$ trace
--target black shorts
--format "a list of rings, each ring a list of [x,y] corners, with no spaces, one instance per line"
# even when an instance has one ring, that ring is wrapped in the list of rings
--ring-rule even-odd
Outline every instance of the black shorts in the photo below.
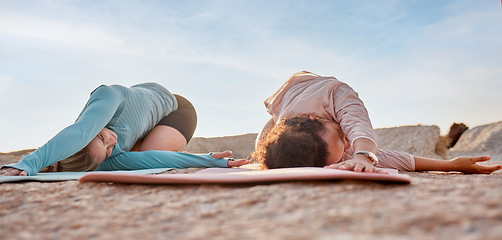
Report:
[[[185,138],[188,143],[193,136],[197,123],[197,115],[195,109],[191,103],[185,98],[181,96],[174,94],[178,103],[178,109],[172,112],[167,116],[161,119],[157,125],[163,125],[172,127],[178,130]]]

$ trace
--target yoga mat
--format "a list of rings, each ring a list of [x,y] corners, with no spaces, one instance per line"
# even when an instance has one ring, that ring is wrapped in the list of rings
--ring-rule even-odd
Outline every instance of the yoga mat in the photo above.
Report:
[[[0,177],[0,183],[15,182],[34,181],[47,182],[58,181],[77,180],[89,172],[53,172],[49,173],[39,173],[34,176],[4,176]],[[167,171],[173,168],[157,168],[155,169],[132,170],[128,171],[100,171],[100,173],[120,173],[132,175],[145,174],[159,173]]]
[[[78,180],[82,183],[89,182],[106,182],[132,184],[203,184],[207,183],[216,184],[262,183],[269,182],[302,181],[300,180],[342,180],[347,179],[360,180],[380,181],[402,183],[410,183],[411,178],[407,175],[399,174],[395,171],[391,170],[389,174],[371,173],[357,173],[352,171],[309,167],[303,167],[301,168],[288,168],[265,170],[255,170],[248,168],[211,168],[203,170],[193,174],[170,174],[148,175],[136,175],[121,173],[106,173],[94,172],[86,174]]]

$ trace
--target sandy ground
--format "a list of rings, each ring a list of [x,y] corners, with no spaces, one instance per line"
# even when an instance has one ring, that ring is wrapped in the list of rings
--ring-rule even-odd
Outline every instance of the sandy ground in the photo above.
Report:
[[[249,239],[502,239],[502,171],[489,175],[468,175],[456,173],[425,172],[415,173],[401,172],[412,176],[412,183],[408,185],[358,181],[309,181],[251,185],[193,185],[175,186],[129,185],[98,183],[81,184],[76,181],[49,183],[31,182],[0,185],[0,239]],[[169,172],[176,174],[189,174],[201,169],[188,169]],[[502,164],[502,157],[498,157],[486,164]]]

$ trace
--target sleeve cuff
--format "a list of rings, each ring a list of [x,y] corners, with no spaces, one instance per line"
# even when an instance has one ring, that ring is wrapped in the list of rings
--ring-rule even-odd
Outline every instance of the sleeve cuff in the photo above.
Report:
[[[224,158],[218,159],[219,158],[214,158],[209,154],[211,153],[207,154],[208,158],[212,161],[213,161],[215,166],[218,167],[224,168],[228,168],[228,158]]]
[[[377,147],[378,149],[378,146],[375,140],[369,137],[365,136],[359,136],[357,137],[352,140],[351,140],[350,144],[353,149],[354,143],[357,139],[367,139],[374,143]]]

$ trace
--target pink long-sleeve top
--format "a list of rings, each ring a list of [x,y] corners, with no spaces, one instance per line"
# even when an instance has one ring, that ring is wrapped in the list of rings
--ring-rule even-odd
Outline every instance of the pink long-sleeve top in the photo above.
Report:
[[[304,71],[295,74],[274,94],[265,100],[265,105],[269,112],[272,116],[275,123],[286,118],[291,118],[299,116],[312,115],[325,119],[331,119],[338,123],[352,146],[345,151],[342,161],[349,160],[354,152],[352,147],[355,140],[362,138],[368,139],[377,145],[377,137],[374,131],[366,108],[356,92],[347,84],[338,80],[333,77],[324,77],[308,72]],[[412,155],[401,152],[379,149],[376,154],[380,161],[378,167],[392,168],[400,170],[414,171],[415,167],[414,159]]]

